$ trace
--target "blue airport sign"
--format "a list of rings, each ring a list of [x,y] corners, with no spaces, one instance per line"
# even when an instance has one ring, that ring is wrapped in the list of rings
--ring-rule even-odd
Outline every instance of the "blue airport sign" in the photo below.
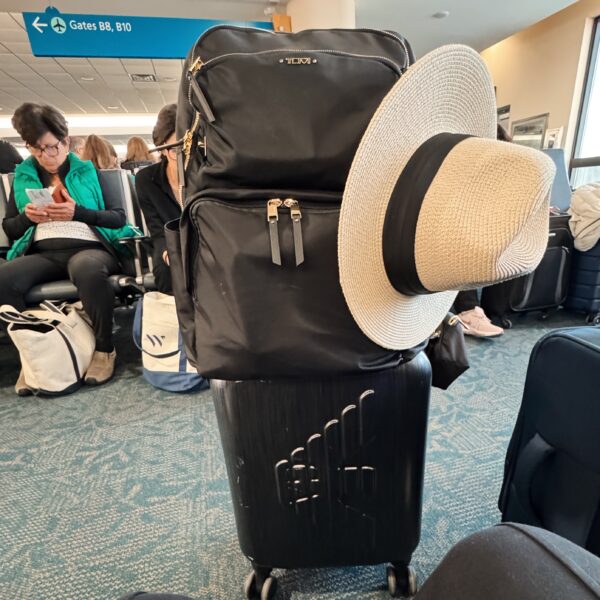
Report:
[[[44,13],[23,13],[25,23],[33,54],[42,57],[93,57],[116,58],[185,58],[197,38],[207,29],[223,23],[273,30],[272,22],[240,22],[204,19],[76,14],[63,14],[53,7],[48,7]]]

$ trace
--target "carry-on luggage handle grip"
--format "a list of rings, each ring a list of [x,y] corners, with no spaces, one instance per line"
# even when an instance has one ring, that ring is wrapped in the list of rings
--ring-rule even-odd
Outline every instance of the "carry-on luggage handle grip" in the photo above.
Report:
[[[543,525],[543,521],[532,501],[531,494],[531,483],[537,471],[555,455],[556,449],[545,441],[537,432],[525,446],[517,462],[513,480],[513,485],[522,508],[529,512],[532,517],[537,520],[538,524]],[[520,494],[518,490],[527,490]]]

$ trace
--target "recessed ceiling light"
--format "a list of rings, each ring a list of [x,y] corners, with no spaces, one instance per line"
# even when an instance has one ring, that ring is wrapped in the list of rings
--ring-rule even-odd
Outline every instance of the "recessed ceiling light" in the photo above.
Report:
[[[178,80],[178,78],[176,77],[163,77],[163,81],[166,82],[177,82]]]
[[[107,106],[107,109],[112,110],[119,110],[120,108],[120,106]]]
[[[95,78],[90,76],[83,76],[79,78],[81,79],[79,80],[86,81],[95,81]]]
[[[450,12],[446,10],[442,10],[444,11],[439,11],[433,14],[432,17],[438,19],[442,19],[447,18],[450,14]]]

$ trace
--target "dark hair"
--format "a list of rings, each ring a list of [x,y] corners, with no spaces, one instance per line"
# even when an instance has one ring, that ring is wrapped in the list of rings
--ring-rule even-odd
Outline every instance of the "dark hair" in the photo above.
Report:
[[[176,126],[176,119],[177,105],[173,103],[163,107],[158,114],[156,123],[152,133],[153,142],[157,146],[164,144],[169,137],[175,132]]]
[[[24,103],[16,109],[11,121],[14,128],[19,134],[26,144],[32,146],[36,145],[39,139],[49,132],[62,142],[68,137],[68,126],[63,114],[52,106],[33,103]]]

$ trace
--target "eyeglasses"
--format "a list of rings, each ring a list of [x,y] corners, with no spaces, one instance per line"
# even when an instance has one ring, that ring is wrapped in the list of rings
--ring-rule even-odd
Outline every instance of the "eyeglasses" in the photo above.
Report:
[[[40,156],[45,153],[49,157],[53,157],[57,156],[60,151],[60,147],[63,142],[59,142],[54,145],[47,145],[43,147],[34,146],[26,145],[30,152],[36,156]]]

